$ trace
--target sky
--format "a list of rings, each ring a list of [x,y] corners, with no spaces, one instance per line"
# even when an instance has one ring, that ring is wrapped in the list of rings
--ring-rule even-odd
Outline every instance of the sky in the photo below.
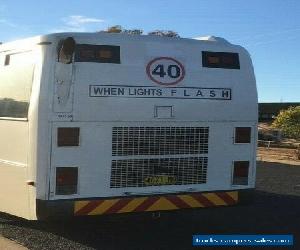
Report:
[[[98,31],[114,25],[121,25],[127,29],[137,28],[142,29],[145,33],[158,29],[176,31],[181,37],[192,38],[202,36],[211,35],[223,37],[232,43],[241,45],[248,50],[253,61],[257,82],[259,102],[300,102],[300,0],[253,0],[249,1],[233,0],[145,0],[86,0],[82,1],[76,0],[70,1],[64,0],[38,1],[28,0],[24,1],[10,0],[0,0],[0,41],[4,42],[32,36],[54,32],[75,31],[83,32],[88,31]]]

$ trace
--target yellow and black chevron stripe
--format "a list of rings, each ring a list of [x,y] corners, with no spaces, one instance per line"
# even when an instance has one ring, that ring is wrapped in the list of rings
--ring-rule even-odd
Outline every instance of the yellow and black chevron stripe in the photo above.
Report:
[[[152,211],[158,211],[182,209],[210,207],[217,206],[224,206],[233,205],[238,202],[238,191],[230,191],[226,192],[219,192],[197,193],[170,195],[136,197],[116,198],[93,200],[88,200],[76,201],[74,205],[74,216],[89,215],[97,215],[119,213],[141,212]]]

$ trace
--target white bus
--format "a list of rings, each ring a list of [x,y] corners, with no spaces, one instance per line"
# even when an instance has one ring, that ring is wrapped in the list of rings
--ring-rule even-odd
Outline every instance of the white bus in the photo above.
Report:
[[[221,38],[211,37],[202,40],[119,34],[99,33],[64,33],[47,35],[8,43],[0,44],[0,211],[29,219],[42,219],[59,216],[74,216],[129,213],[233,205],[243,200],[255,188],[257,124],[257,93],[254,73],[250,57],[244,48],[232,44]]]

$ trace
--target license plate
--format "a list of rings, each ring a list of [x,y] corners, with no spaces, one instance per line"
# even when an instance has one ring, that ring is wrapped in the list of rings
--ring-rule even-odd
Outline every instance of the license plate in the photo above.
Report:
[[[176,177],[174,176],[165,176],[160,175],[158,176],[150,176],[145,178],[144,180],[144,184],[148,186],[166,185],[169,185],[176,184]]]

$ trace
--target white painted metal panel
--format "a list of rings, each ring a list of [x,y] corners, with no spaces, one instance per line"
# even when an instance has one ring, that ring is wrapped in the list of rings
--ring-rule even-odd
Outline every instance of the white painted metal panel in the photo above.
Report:
[[[29,143],[28,142],[28,123],[24,121],[14,121],[0,120],[0,181],[0,210],[8,213],[27,218],[29,217],[29,207],[28,186],[26,185],[27,175],[27,159]]]
[[[149,37],[134,38],[120,35],[110,37],[105,34],[93,38],[88,36],[74,37],[78,44],[100,44],[121,46],[121,64],[81,62],[74,62],[74,83],[73,112],[60,117],[56,114],[53,118],[57,121],[52,125],[52,143],[50,199],[101,197],[119,196],[133,194],[146,194],[195,191],[224,190],[254,187],[254,178],[250,178],[249,185],[245,186],[231,186],[233,160],[245,160],[250,161],[250,177],[255,173],[255,150],[257,115],[257,96],[252,64],[247,52],[240,47],[225,43],[214,43],[183,40],[158,39]],[[208,154],[195,156],[208,156],[207,182],[202,184],[156,186],[141,187],[111,188],[110,183],[112,159],[140,159],[169,157],[174,158],[192,156],[181,154],[176,155],[128,156],[112,156],[112,128],[117,126],[132,127],[200,127],[205,126],[209,127],[209,147]],[[171,57],[180,62],[185,68],[185,78],[175,86],[161,86],[151,80],[148,76],[146,70],[147,64],[156,57]],[[241,69],[215,69],[202,67],[201,51],[218,51],[239,53]],[[55,195],[55,167],[79,167],[78,193],[74,195]],[[57,127],[80,127],[80,147],[57,147]],[[191,98],[192,93],[196,88],[210,91],[212,88],[229,89],[231,93],[231,98]],[[139,87],[143,91],[150,88],[154,91],[169,92],[176,90],[180,98],[148,98],[144,96],[133,96],[139,98],[131,98],[130,91],[139,91]],[[233,142],[235,126],[249,126],[253,128],[251,143],[247,145],[237,145]],[[173,114],[161,119],[156,114],[156,107],[171,107]],[[113,91],[107,96],[102,96],[98,93],[91,93],[93,86],[108,87],[105,91]],[[73,122],[64,122],[68,119]],[[121,95],[116,94],[119,90]]]
[[[52,171],[51,184],[51,199],[87,197],[99,197],[122,196],[130,193],[139,194],[149,194],[169,192],[205,191],[214,190],[228,190],[236,188],[231,185],[232,163],[235,160],[250,160],[250,176],[255,169],[255,163],[253,157],[255,150],[252,144],[238,146],[233,143],[234,131],[234,126],[252,126],[253,131],[255,128],[255,124],[243,123],[230,123],[218,122],[214,123],[198,122],[179,122],[175,124],[168,122],[155,122],[151,123],[139,122],[73,122],[71,126],[80,127],[80,147],[57,147],[57,128],[60,127],[70,126],[70,123],[53,123]],[[209,145],[208,154],[194,155],[180,155],[138,156],[112,156],[112,126],[135,126],[157,126],[170,127],[168,126],[189,127],[209,127]],[[158,186],[154,186],[138,188],[133,187],[123,188],[110,188],[111,169],[112,159],[134,159],[163,158],[167,157],[174,158],[192,156],[208,156],[207,184]],[[79,167],[79,192],[75,195],[67,196],[55,195],[55,167]],[[237,188],[247,188],[255,186],[253,179],[247,186]],[[255,140],[255,134],[250,140]]]

